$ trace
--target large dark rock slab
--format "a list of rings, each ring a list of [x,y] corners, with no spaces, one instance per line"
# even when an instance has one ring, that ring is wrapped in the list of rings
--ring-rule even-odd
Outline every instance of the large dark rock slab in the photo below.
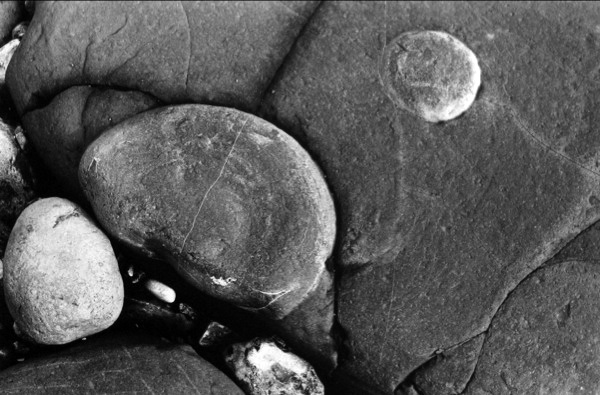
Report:
[[[493,320],[472,380],[465,394],[515,394],[520,393],[586,394],[597,393],[600,380],[600,356],[597,351],[600,346],[600,339],[597,333],[597,323],[600,318],[600,265],[596,262],[571,261],[544,267],[523,281],[509,297]]]
[[[600,7],[591,3],[363,3],[323,3],[308,24],[266,97],[261,114],[299,139],[322,167],[338,203],[340,241],[336,256],[340,277],[338,291],[338,318],[347,335],[347,353],[341,360],[341,371],[359,378],[369,386],[390,393],[414,370],[434,356],[483,332],[505,297],[529,273],[552,256],[573,237],[599,218],[599,125],[597,121],[599,38],[596,28]],[[445,123],[431,125],[392,105],[379,74],[384,46],[403,32],[424,29],[446,31],[465,43],[478,57],[482,71],[482,88],[475,103],[461,118]]]
[[[35,13],[28,31],[7,72],[7,81],[19,114],[42,106],[60,92],[74,85],[97,84],[140,90],[172,103],[199,102],[219,104],[248,109],[255,108],[297,35],[317,4],[317,2],[41,2],[36,5]]]
[[[30,359],[0,372],[0,393],[52,394],[77,393],[113,393],[117,392],[178,394],[187,393],[205,393],[230,395],[243,393],[226,375],[197,355],[190,346],[174,345],[164,340],[137,332],[127,333],[108,332],[79,343],[61,351]]]

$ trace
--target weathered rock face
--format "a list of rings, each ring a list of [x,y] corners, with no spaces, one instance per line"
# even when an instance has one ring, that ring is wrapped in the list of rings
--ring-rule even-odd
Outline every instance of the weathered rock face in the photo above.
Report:
[[[250,110],[258,105],[263,93],[308,17],[316,6],[317,2],[144,2],[138,3],[122,2],[104,3],[82,2],[40,2],[36,7],[29,31],[8,70],[7,79],[13,99],[20,114],[39,107],[58,93],[74,85],[99,84],[143,91],[169,103],[198,102],[221,104]]]
[[[340,247],[337,262],[342,271],[338,293],[338,317],[347,334],[348,356],[341,361],[342,369],[364,380],[369,387],[391,392],[409,373],[434,356],[483,332],[503,299],[528,273],[548,259],[573,236],[600,218],[598,208],[598,124],[594,116],[598,92],[593,83],[600,58],[595,27],[600,10],[596,5],[447,3],[434,6],[416,3],[351,3],[324,3],[314,15],[284,65],[262,107],[262,115],[290,132],[317,158],[338,201]],[[446,123],[431,125],[393,105],[378,73],[383,50],[399,34],[420,29],[439,30],[452,34],[474,51],[482,68],[482,91],[474,104],[462,117]],[[548,19],[540,25],[540,14]]]
[[[13,132],[14,128],[4,123],[0,118],[0,256],[4,256],[4,250],[8,241],[11,230],[19,215],[29,202],[35,195],[32,174],[32,170],[25,154],[20,148],[16,140]]]
[[[60,352],[29,360],[0,372],[0,391],[9,393],[25,391],[30,394],[45,394],[49,392],[102,393],[128,392],[135,393],[209,393],[217,395],[243,395],[242,391],[220,371],[198,356],[190,346],[174,345],[162,339],[137,332],[129,333],[113,333],[109,332],[78,343]]]
[[[87,146],[106,129],[122,120],[149,109],[157,106],[160,102],[151,96],[137,91],[124,91],[83,86],[77,86],[62,92],[54,98],[50,104],[43,108],[29,112],[22,118],[24,127],[41,158],[61,184],[61,189],[65,196],[83,202],[85,198],[79,184],[78,175],[79,162]]]
[[[46,198],[38,201],[27,207],[19,217],[11,233],[3,261],[5,294],[8,307],[18,327],[27,337],[40,344],[63,344],[101,331],[113,324],[118,317],[123,305],[123,284],[110,242],[102,232],[77,205],[61,198]]]
[[[331,196],[319,170],[305,151],[289,136],[274,126],[256,117],[236,110],[202,105],[182,105],[151,110],[122,122],[104,133],[88,147],[80,163],[80,182],[102,225],[117,239],[142,252],[165,259],[186,279],[202,291],[280,321],[315,293],[324,294],[333,285],[325,264],[333,249],[336,219]],[[328,330],[323,335],[329,337],[333,314],[332,295],[327,295],[318,307],[323,310],[316,321],[324,322]],[[318,339],[310,339],[315,330],[307,321],[292,330],[316,344]]]
[[[597,392],[600,379],[600,356],[597,351],[600,346],[600,340],[597,333],[597,323],[600,318],[600,265],[596,262],[571,261],[547,266],[533,273],[512,293],[494,318],[488,334],[472,380],[465,394],[503,394],[526,393],[589,394]]]

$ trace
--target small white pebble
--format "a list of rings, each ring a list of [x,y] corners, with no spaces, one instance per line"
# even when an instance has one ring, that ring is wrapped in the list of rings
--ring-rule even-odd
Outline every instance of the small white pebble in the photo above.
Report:
[[[176,298],[176,294],[174,290],[168,286],[154,279],[150,279],[145,282],[145,286],[147,290],[151,292],[154,296],[163,301],[167,303],[173,303]]]

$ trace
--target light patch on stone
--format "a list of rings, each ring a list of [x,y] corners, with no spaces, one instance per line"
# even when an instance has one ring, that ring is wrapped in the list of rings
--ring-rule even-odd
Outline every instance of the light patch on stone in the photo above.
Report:
[[[229,286],[232,283],[236,281],[236,279],[230,277],[226,278],[220,277],[211,276],[211,281],[216,285],[222,286],[225,287]]]
[[[262,343],[258,349],[251,350],[248,354],[248,362],[261,370],[270,370],[274,364],[279,364],[297,374],[300,374],[306,371],[306,362],[295,355],[284,351],[273,343]]]
[[[474,101],[481,83],[481,73],[476,56],[464,43],[447,33],[435,31],[416,31],[403,33],[388,44],[385,49],[380,71],[382,83],[389,97],[397,106],[418,116],[429,122],[443,122],[456,118],[467,110]]]

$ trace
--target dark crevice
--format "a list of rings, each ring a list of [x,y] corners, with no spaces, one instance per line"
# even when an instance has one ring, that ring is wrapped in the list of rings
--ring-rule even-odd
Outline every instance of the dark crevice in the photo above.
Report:
[[[164,105],[164,102],[153,94],[143,90],[118,86],[108,85],[81,84],[79,85],[75,85],[69,86],[62,90],[58,92],[53,96],[48,98],[44,98],[43,104],[40,100],[38,103],[41,104],[35,108],[26,111],[19,117],[22,119],[32,112],[43,109],[51,104],[54,99],[58,96],[71,89],[80,86],[84,86],[102,90],[112,90],[122,92],[139,92],[147,95],[157,101],[160,105]]]
[[[475,375],[480,357],[484,349],[488,334],[493,321],[500,310],[501,310],[505,303],[511,296],[516,289],[525,281],[529,279],[539,271],[550,267],[556,265],[564,263],[578,261],[577,259],[567,260],[556,260],[555,258],[564,250],[571,246],[579,236],[585,233],[600,221],[597,221],[592,224],[580,232],[570,241],[550,258],[533,270],[526,276],[512,289],[508,293],[496,311],[491,318],[488,327],[483,333],[485,334],[485,338],[475,364],[475,367],[471,376],[467,382],[465,389],[461,394],[464,394],[468,389]]]
[[[321,1],[314,9],[309,16],[297,35],[294,39],[288,51],[284,56],[279,66],[268,82],[267,86],[260,96],[257,109],[257,113],[262,113],[261,108],[262,109],[265,98],[272,88],[274,84],[277,80],[283,69],[286,65],[289,58],[294,51],[300,38],[303,37],[305,32],[312,21],[314,17],[320,8],[325,2]],[[288,9],[290,8],[282,2],[278,2]]]
[[[424,362],[413,370],[397,387],[395,391],[396,394],[405,394],[408,388],[412,388],[417,394],[428,395],[423,393],[414,382],[415,374],[422,369],[426,369],[437,362],[438,356],[454,348],[462,345],[481,335],[485,336],[474,365],[474,368],[466,384],[462,394],[466,392],[475,375],[477,369],[478,363],[484,348],[490,328],[497,314],[503,307],[505,303],[511,296],[514,291],[524,282],[533,276],[539,271],[554,265],[574,261],[578,261],[578,259],[555,259],[571,247],[575,243],[579,236],[583,235],[600,222],[600,220],[593,223],[581,231],[549,258],[522,278],[506,295],[496,310],[491,316],[488,324],[485,330],[477,332],[466,339],[441,349],[437,350]]]

